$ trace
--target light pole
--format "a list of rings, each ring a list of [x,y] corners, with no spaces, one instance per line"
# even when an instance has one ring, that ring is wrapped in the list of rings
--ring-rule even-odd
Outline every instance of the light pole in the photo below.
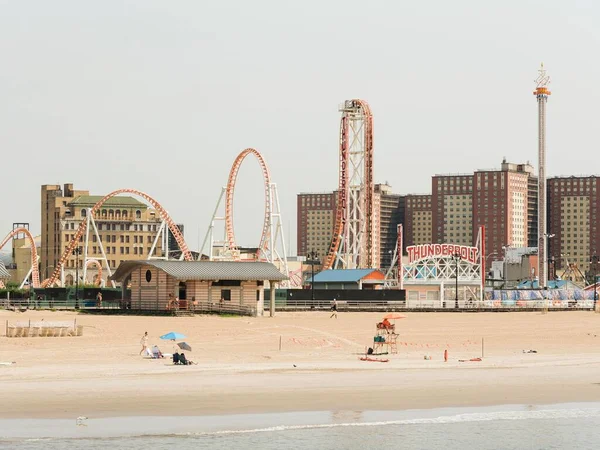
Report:
[[[320,264],[320,262],[318,259],[318,253],[313,250],[307,253],[307,259],[306,263],[311,265],[311,300],[313,301],[315,300],[314,293],[314,266]]]
[[[79,277],[78,278],[79,271],[79,255],[81,254],[81,250],[80,247],[76,247],[73,251],[73,255],[77,256],[76,257],[76,271],[75,288],[76,286],[75,295],[75,309],[79,309],[78,285]]]
[[[455,309],[459,309],[458,296],[458,285],[459,267],[459,263],[461,259],[460,253],[457,252],[452,255],[452,259],[456,262],[455,269]]]
[[[597,296],[597,270],[598,256],[594,254],[594,255],[591,256],[590,263],[590,268],[592,271],[594,283],[593,309],[596,310]]]
[[[507,259],[507,251],[510,247],[510,245],[507,245],[502,247],[504,255],[503,256],[503,272],[502,276],[503,280],[502,289],[506,289],[507,279],[508,264]]]
[[[554,238],[555,234],[554,233],[550,234],[545,232],[544,237],[543,246],[544,244],[543,255],[547,258],[543,261],[538,262],[545,265],[544,275],[544,279],[542,279],[538,276],[539,283],[539,287],[547,287],[548,279],[549,262],[548,249],[549,239]],[[540,253],[538,248],[538,250],[538,256]]]

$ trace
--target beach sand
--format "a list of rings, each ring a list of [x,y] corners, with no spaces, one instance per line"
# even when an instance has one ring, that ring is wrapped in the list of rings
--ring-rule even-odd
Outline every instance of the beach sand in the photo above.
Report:
[[[600,401],[600,314],[579,311],[540,313],[406,313],[406,319],[397,320],[398,352],[386,363],[359,361],[359,357],[372,342],[376,324],[383,313],[340,313],[338,319],[329,319],[329,312],[279,313],[273,318],[199,316],[193,317],[158,317],[79,314],[72,312],[31,311],[23,313],[0,311],[0,327],[8,321],[74,321],[85,328],[83,337],[41,338],[0,338],[0,362],[17,362],[10,366],[0,365],[2,396],[1,418],[54,418],[162,415],[193,415],[333,410],[395,410],[443,407]],[[139,357],[141,335],[148,330],[150,344],[158,344],[164,353],[173,353],[173,343],[157,338],[170,331],[182,332],[194,350],[185,354],[199,365],[174,367],[169,360],[155,360]],[[480,357],[484,338],[484,361],[462,362],[457,360]],[[449,362],[443,362],[444,349],[449,351]]]

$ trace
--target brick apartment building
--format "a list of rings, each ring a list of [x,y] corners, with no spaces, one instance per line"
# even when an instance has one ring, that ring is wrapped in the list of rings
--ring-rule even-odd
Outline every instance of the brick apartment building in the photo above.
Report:
[[[432,177],[432,195],[410,195],[406,197],[405,236],[405,246],[430,243],[448,243],[464,245],[475,245],[480,225],[486,227],[486,260],[489,268],[491,260],[503,258],[503,246],[527,247],[533,239],[529,235],[537,226],[537,181],[533,174],[533,167],[528,164],[512,164],[504,160],[500,169],[476,171],[472,174],[460,174],[436,175]]]
[[[426,244],[433,242],[432,235],[432,196],[428,194],[410,194],[405,197],[405,208],[403,250],[408,246]]]
[[[570,263],[576,263],[581,270],[585,272],[590,268],[590,260],[600,252],[600,230],[598,223],[600,208],[600,198],[598,194],[600,189],[600,177],[596,176],[578,177],[572,176],[570,177],[556,177],[547,179],[548,218],[548,234],[555,234],[553,238],[548,238],[548,255],[555,260],[556,269],[565,269],[567,258]]]

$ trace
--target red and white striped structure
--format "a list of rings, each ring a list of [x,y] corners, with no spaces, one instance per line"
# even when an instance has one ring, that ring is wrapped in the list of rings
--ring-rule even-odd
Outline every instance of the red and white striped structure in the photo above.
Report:
[[[0,244],[0,250],[15,236],[21,233],[25,235],[31,248],[31,268],[20,286],[23,287],[30,274],[32,278],[32,284],[34,288],[40,288],[40,281],[38,263],[38,258],[36,245],[33,237],[28,229],[24,227],[17,227],[12,230],[4,239]],[[3,283],[0,279],[0,288],[4,287]]]
[[[96,235],[102,257],[97,260],[106,262],[106,255],[103,248],[94,219],[104,203],[111,198],[121,194],[132,194],[144,199],[156,210],[163,222],[157,235],[157,239],[161,232],[166,235],[165,225],[170,230],[181,250],[183,259],[189,261],[193,260],[192,253],[190,252],[181,232],[169,215],[165,208],[148,194],[138,190],[125,188],[114,191],[110,193],[96,203],[93,207],[88,209],[85,219],[81,221],[76,233],[61,256],[51,276],[42,283],[42,287],[50,287],[56,284],[60,280],[64,285],[64,278],[63,274],[64,264],[79,244],[80,240],[85,234],[83,276],[85,280],[88,262],[93,258],[88,258],[87,253],[90,232],[92,227]],[[156,243],[156,239],[147,258],[151,259]],[[109,276],[111,275],[110,268],[107,263],[107,268]]]
[[[288,275],[287,252],[285,244],[279,199],[276,184],[271,179],[271,175],[266,162],[261,153],[252,148],[245,148],[235,159],[230,170],[227,185],[223,187],[202,245],[200,252],[208,255],[210,260],[241,260],[242,256],[235,237],[233,220],[234,216],[234,197],[237,178],[241,165],[249,155],[256,158],[262,171],[264,190],[264,216],[262,230],[257,252],[252,258],[270,262],[278,266],[279,270]],[[223,241],[215,240],[215,226],[217,221],[224,221],[225,225]],[[225,197],[225,209],[224,214],[219,214],[223,197]]]
[[[375,255],[378,243],[375,242],[374,215],[373,146],[373,118],[369,105],[363,99],[346,100],[340,107],[342,114],[340,128],[339,157],[340,157],[338,199],[332,243],[323,265],[323,269],[335,268],[339,269],[372,268],[379,266]]]

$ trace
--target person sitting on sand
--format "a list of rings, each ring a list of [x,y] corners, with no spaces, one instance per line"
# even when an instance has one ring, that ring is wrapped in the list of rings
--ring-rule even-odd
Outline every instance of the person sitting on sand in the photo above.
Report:
[[[154,345],[152,349],[152,354],[153,358],[164,358],[164,356],[160,350],[157,345]]]

